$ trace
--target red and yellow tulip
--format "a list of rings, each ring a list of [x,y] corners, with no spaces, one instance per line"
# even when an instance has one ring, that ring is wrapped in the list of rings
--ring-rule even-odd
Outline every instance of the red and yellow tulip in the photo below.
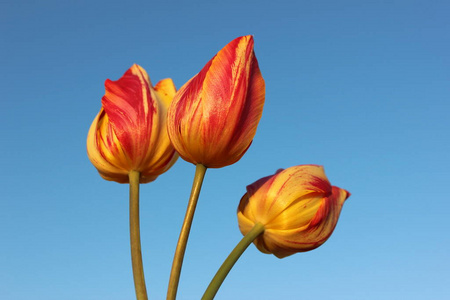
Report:
[[[242,197],[238,209],[238,221],[241,232],[245,235],[258,223],[264,225],[264,232],[253,241],[257,248],[264,253],[273,254],[280,259],[298,252],[308,251],[316,248],[323,244],[331,235],[337,223],[344,201],[351,195],[347,191],[331,185],[325,175],[323,167],[314,165],[300,165],[283,170],[279,170],[276,174],[263,178],[248,186],[246,194]]]
[[[160,80],[154,88],[145,70],[141,67],[135,64],[117,81],[105,80],[105,94],[102,99],[102,107],[92,124],[89,131],[87,141],[87,152],[90,160],[104,179],[124,183],[128,183],[128,174],[131,170],[140,172],[140,182],[145,183],[155,180],[158,176],[168,170],[175,162],[178,156],[171,144],[167,133],[166,124],[167,110],[176,92],[175,87],[171,79]]]
[[[250,146],[255,135],[258,124],[262,114],[265,97],[265,85],[254,52],[254,42],[252,36],[244,36],[235,39],[218,52],[204,67],[201,71],[184,85],[175,96],[168,113],[168,132],[173,145],[183,159],[194,164],[200,164],[212,168],[218,168],[233,164],[241,158]]]

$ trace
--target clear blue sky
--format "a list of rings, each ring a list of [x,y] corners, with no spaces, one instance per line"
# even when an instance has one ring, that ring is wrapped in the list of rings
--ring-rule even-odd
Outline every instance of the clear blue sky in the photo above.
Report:
[[[0,299],[116,300],[133,299],[134,295],[129,249],[128,218],[128,186],[102,180],[87,158],[85,144],[88,129],[99,108],[106,78],[117,80],[134,62],[143,65],[154,83],[170,76],[178,88],[202,68],[205,63],[228,42],[241,35],[254,34],[256,54],[267,86],[265,109],[254,142],[242,160],[230,167],[208,170],[188,246],[179,289],[179,300],[199,299],[220,264],[241,237],[236,220],[236,209],[246,185],[281,168],[310,163],[323,165],[332,184],[349,190],[352,194],[346,203],[335,231],[326,244],[311,252],[295,255],[281,260],[261,253],[251,246],[228,276],[215,299],[335,299],[339,300],[420,299],[447,299],[450,295],[449,155],[450,151],[450,1],[183,1],[5,1],[0,4],[0,165],[2,170],[0,184]],[[195,167],[180,159],[170,171],[141,189],[142,249],[150,299],[164,299],[172,259]]]

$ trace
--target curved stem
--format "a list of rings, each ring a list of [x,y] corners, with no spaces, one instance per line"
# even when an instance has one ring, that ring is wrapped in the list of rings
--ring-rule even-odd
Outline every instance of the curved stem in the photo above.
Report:
[[[136,300],[146,300],[148,299],[145,282],[141,250],[140,235],[139,206],[139,189],[140,173],[136,171],[132,171],[129,173],[130,197],[130,240],[131,250],[132,266],[134,281],[136,296]]]
[[[185,251],[196,207],[201,188],[206,171],[206,167],[200,164],[197,164],[193,183],[185,217],[181,230],[176,249],[173,261],[169,282],[167,294],[167,300],[175,300],[177,292],[180,275]]]
[[[261,234],[264,232],[265,228],[261,223],[257,223],[242,239],[232,251],[223,263],[210,283],[203,296],[200,300],[210,300],[214,298],[221,285],[232,268],[237,261],[250,244]]]

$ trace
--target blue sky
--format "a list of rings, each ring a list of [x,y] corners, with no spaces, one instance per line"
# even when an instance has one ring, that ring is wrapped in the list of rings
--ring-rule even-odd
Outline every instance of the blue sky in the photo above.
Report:
[[[232,270],[216,297],[220,299],[446,299],[450,296],[449,263],[450,237],[448,189],[449,184],[450,40],[450,3],[446,1],[222,1],[160,1],[9,1],[0,3],[0,136],[1,140],[0,261],[0,298],[8,300],[51,299],[133,299],[134,293],[129,252],[128,215],[128,186],[102,180],[87,158],[85,144],[88,129],[99,108],[106,78],[116,80],[135,62],[145,67],[153,83],[170,76],[178,88],[199,71],[214,54],[235,37],[254,34],[256,55],[266,82],[266,105],[253,145],[239,162],[226,168],[208,170],[196,213],[180,282],[178,300],[199,299],[219,266],[241,237],[236,220],[236,209],[246,185],[281,168],[310,163],[323,165],[332,184],[349,190],[352,194],[345,204],[334,234],[321,248],[280,260],[261,253],[251,246]],[[173,255],[194,173],[194,166],[180,159],[169,172],[141,188],[141,231],[144,266],[150,299],[164,299]]]

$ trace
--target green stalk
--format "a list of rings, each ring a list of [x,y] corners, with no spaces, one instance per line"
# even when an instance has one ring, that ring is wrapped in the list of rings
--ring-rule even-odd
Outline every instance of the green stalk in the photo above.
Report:
[[[141,250],[140,235],[139,206],[139,189],[140,173],[136,171],[130,171],[129,175],[130,197],[130,240],[131,250],[132,266],[134,281],[136,296],[136,300],[146,300],[148,299],[145,282]]]
[[[242,239],[232,251],[223,263],[210,283],[203,296],[200,300],[212,300],[215,296],[221,285],[232,268],[237,261],[243,253],[248,247],[258,236],[264,232],[265,228],[261,223],[257,223]]]
[[[177,292],[179,281],[183,260],[190,231],[195,211],[199,196],[203,181],[207,168],[201,164],[197,164],[193,183],[190,196],[184,221],[181,230],[174,256],[170,277],[169,282],[167,294],[167,300],[175,300]]]

